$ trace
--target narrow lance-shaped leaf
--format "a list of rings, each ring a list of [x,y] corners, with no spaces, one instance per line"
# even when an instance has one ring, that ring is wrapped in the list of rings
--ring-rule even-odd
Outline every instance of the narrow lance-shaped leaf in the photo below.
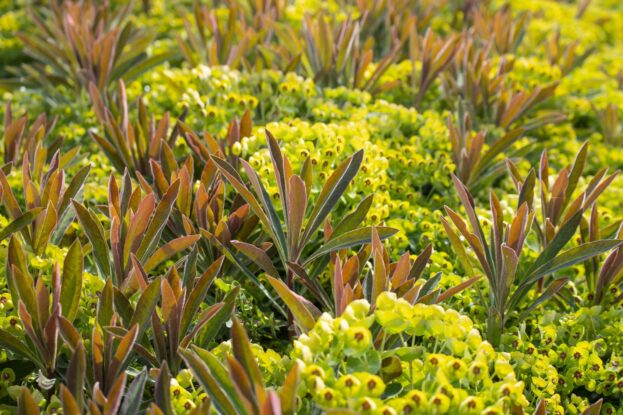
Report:
[[[372,205],[373,199],[373,195],[369,195],[362,200],[357,206],[354,211],[346,215],[334,228],[332,235],[334,238],[346,232],[353,230],[363,222]]]
[[[187,235],[172,240],[156,250],[144,264],[144,269],[147,273],[152,270],[161,263],[182,251],[190,247],[200,239],[201,235]]]
[[[309,331],[314,327],[316,319],[320,313],[314,306],[302,297],[290,290],[285,283],[268,275],[268,280],[275,290],[286,304],[292,313],[293,316],[300,328],[305,332]]]
[[[523,310],[518,319],[520,321],[530,316],[530,313],[540,305],[550,299],[555,295],[566,285],[569,280],[568,278],[561,278],[556,280],[549,284],[546,290],[524,310]]]
[[[236,409],[228,397],[232,398],[236,396],[235,390],[230,395],[226,392],[211,373],[210,369],[204,360],[197,355],[197,347],[194,352],[187,350],[181,350],[180,353],[187,365],[194,374],[198,381],[204,389],[211,397],[217,411],[225,415],[236,415],[242,413],[246,413],[246,409],[242,403],[236,406],[240,409]],[[210,353],[206,351],[202,357],[204,357]],[[219,364],[218,360],[215,358]]]
[[[299,243],[303,222],[307,207],[307,192],[305,182],[298,176],[294,175],[290,177],[289,184],[288,205],[289,203],[290,214],[288,220],[288,227],[287,232],[289,251],[293,253],[292,256],[298,256],[299,250]],[[269,272],[273,275],[277,275],[278,274]]]
[[[4,329],[0,329],[0,344],[4,348],[22,357],[37,363],[42,367],[43,364],[28,347],[12,334]]]
[[[169,186],[169,187],[164,195],[159,202],[151,219],[142,241],[135,255],[142,260],[145,260],[147,255],[156,247],[160,239],[160,236],[167,222],[172,210],[172,208],[178,193],[180,182],[179,178]]]
[[[83,390],[87,368],[86,355],[83,343],[80,342],[72,355],[69,366],[67,370],[67,386],[73,397],[78,407],[81,408],[83,403]]]
[[[114,294],[112,282],[112,279],[108,278],[101,292],[97,307],[97,321],[100,326],[106,326],[110,324],[113,314],[113,308]]]
[[[242,241],[232,240],[231,244],[247,257],[261,268],[265,272],[271,275],[279,275],[273,264],[270,258],[263,249],[259,248],[254,245],[243,242]]]
[[[582,218],[582,212],[579,211],[563,225],[556,234],[554,238],[542,252],[526,273],[530,274],[537,269],[555,257],[572,237],[580,223]]]
[[[135,310],[129,325],[129,327],[138,327],[137,333],[137,337],[140,341],[147,327],[149,319],[150,319],[153,312],[160,297],[160,279],[154,279],[147,287],[140,296]]]
[[[38,207],[30,210],[24,213],[20,216],[7,225],[7,226],[0,230],[0,241],[1,241],[13,234],[20,231],[24,228],[32,223],[36,219],[38,215],[43,209],[42,207]]]
[[[62,314],[70,321],[74,321],[79,308],[82,289],[83,273],[83,252],[79,241],[75,240],[70,247],[65,257],[64,262],[61,280],[62,285],[60,299]]]
[[[259,367],[255,359],[255,357],[251,349],[251,344],[247,334],[241,322],[234,316],[231,332],[233,352],[236,359],[241,364],[250,380],[255,386],[259,385],[263,387],[263,382]]]
[[[71,201],[74,198],[78,195],[84,184],[89,173],[90,169],[90,164],[81,169],[75,174],[66,190],[64,191],[59,207],[58,212],[59,218],[63,216]]]
[[[110,264],[110,257],[108,244],[106,240],[104,230],[100,222],[91,211],[87,209],[82,205],[74,200],[72,202],[78,218],[86,234],[90,241],[93,248],[92,250],[96,264],[103,278],[107,278],[111,275]]]
[[[60,397],[63,413],[67,415],[81,415],[82,411],[81,407],[72,393],[66,386],[61,384],[60,389]]]
[[[143,395],[147,379],[147,369],[143,368],[130,384],[125,392],[123,401],[119,412],[124,415],[130,415],[138,413],[143,399]]]
[[[283,415],[294,415],[296,411],[297,390],[299,385],[300,377],[299,368],[298,364],[294,364],[278,393],[280,398],[282,411]]]
[[[180,327],[180,334],[186,334],[192,320],[204,299],[211,284],[219,273],[225,257],[221,256],[213,263],[207,269],[194,285],[188,296],[183,312]]]
[[[241,160],[241,163],[257,195],[259,196],[269,220],[269,225],[275,237],[273,241],[282,260],[285,261],[288,257],[288,247],[285,235],[282,226],[281,221],[278,215],[272,200],[260,178],[256,171],[245,160]]]
[[[615,240],[602,240],[600,241],[588,242],[568,250],[554,258],[535,270],[528,278],[542,277],[553,273],[557,271],[571,266],[622,245],[623,241]]]
[[[346,190],[348,186],[359,170],[363,159],[363,150],[360,150],[337,167],[325,184],[318,197],[308,221],[305,232],[300,242],[302,246],[307,243],[311,236],[320,226]]]
[[[221,331],[226,322],[230,320],[232,314],[235,307],[235,302],[240,288],[236,287],[228,293],[220,304],[216,304],[206,309],[201,315],[193,328],[182,340],[179,347],[184,348],[189,346],[196,335],[201,331],[201,342],[207,343],[213,340]]]
[[[598,415],[602,412],[601,411],[603,403],[603,398],[597,401],[591,405],[585,410],[582,413],[582,415]]]
[[[36,402],[29,391],[27,387],[23,386],[18,400],[17,411],[17,415],[36,415],[40,414],[39,408]]]
[[[372,229],[370,226],[361,228],[346,232],[331,239],[317,250],[308,258],[304,261],[304,265],[306,265],[318,258],[332,252],[343,249],[370,243]],[[397,233],[397,229],[386,227],[376,227],[379,237],[382,240],[386,239]]]
[[[136,341],[139,327],[135,324],[120,341],[115,352],[112,360],[108,365],[106,379],[111,379],[109,380],[117,379],[122,373],[130,362],[130,358],[134,344]]]
[[[171,415],[172,411],[171,396],[170,392],[171,388],[171,376],[167,362],[164,360],[161,365],[154,392],[154,399],[156,404],[162,411],[166,415]]]

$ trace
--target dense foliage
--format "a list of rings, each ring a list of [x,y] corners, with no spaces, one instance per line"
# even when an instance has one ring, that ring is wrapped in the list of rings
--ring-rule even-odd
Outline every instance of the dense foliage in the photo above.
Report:
[[[2,108],[0,179],[0,414],[375,414],[623,414],[623,178],[617,174],[623,163],[623,3],[617,0],[232,0],[226,1],[0,0],[0,89]]]

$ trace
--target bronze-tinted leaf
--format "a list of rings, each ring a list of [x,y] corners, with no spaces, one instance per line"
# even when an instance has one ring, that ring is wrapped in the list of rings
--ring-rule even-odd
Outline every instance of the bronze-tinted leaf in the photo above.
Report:
[[[65,257],[63,267],[61,282],[62,286],[60,300],[62,313],[69,321],[73,321],[78,311],[82,291],[83,269],[83,252],[79,241],[75,240],[70,247]]]

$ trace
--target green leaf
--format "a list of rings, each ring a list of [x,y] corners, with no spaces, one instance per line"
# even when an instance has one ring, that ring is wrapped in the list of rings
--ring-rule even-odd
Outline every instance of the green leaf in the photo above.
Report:
[[[69,185],[63,194],[59,207],[58,212],[59,219],[63,216],[72,199],[76,197],[82,188],[85,182],[90,170],[90,165],[87,165],[78,171],[73,177]]]
[[[185,304],[181,321],[179,332],[181,336],[185,335],[202,302],[203,302],[208,290],[214,279],[219,273],[225,257],[221,256],[214,262],[213,262],[195,284],[191,291]]]
[[[360,150],[337,167],[325,184],[318,197],[315,204],[306,226],[305,232],[301,240],[301,246],[307,243],[311,236],[320,226],[346,190],[348,186],[357,173],[363,160],[363,150]]]
[[[539,278],[569,267],[603,253],[621,245],[623,242],[618,240],[602,240],[600,241],[588,242],[568,250],[554,258],[535,270],[528,279]]]
[[[160,297],[160,277],[152,281],[145,289],[138,300],[134,314],[130,322],[129,327],[138,326],[139,328],[137,337],[140,342],[153,312]]]
[[[26,212],[14,220],[1,230],[0,231],[0,241],[15,233],[20,231],[31,223],[36,219],[38,215],[43,209],[42,207],[37,207]]]
[[[172,415],[171,394],[171,375],[166,360],[162,362],[162,363],[156,383],[154,394],[154,400],[157,406],[162,410],[165,415]]]
[[[210,353],[206,351],[203,352],[201,358],[197,355],[198,348],[193,347],[194,351],[184,350],[180,350],[180,354],[203,388],[211,397],[218,412],[224,415],[234,415],[246,413],[246,410],[242,404],[234,406],[228,397],[233,398],[237,395],[234,389],[231,393],[227,392],[212,374],[210,369],[204,359]],[[222,365],[216,358],[212,359],[208,358],[213,367],[219,367],[216,365]]]
[[[40,328],[37,316],[37,300],[33,283],[33,279],[29,276],[25,274],[14,265],[11,270],[11,276],[17,289],[18,297],[12,301],[21,300],[30,314],[32,314],[35,319],[35,325]]]
[[[578,152],[575,159],[568,179],[568,183],[567,187],[565,191],[565,200],[570,201],[576,188],[585,166],[588,154],[588,146],[589,142],[585,141]]]
[[[17,411],[17,415],[36,415],[41,414],[37,404],[29,391],[27,387],[23,386],[20,396],[18,400]]]
[[[508,309],[513,310],[517,308],[519,303],[525,295],[538,280],[557,271],[564,269],[586,260],[621,245],[622,241],[616,240],[601,240],[599,241],[589,242],[570,249],[559,255],[555,258],[549,261],[528,275],[514,292],[507,307]]]
[[[93,248],[92,251],[101,277],[105,279],[111,276],[109,248],[105,235],[104,229],[101,223],[92,212],[79,203],[74,200],[72,202],[78,218]]]
[[[370,209],[372,205],[373,199],[373,195],[369,195],[362,200],[357,206],[354,211],[348,214],[335,226],[333,230],[332,237],[334,238],[346,232],[350,231],[354,229],[362,223]]]
[[[60,301],[62,314],[70,321],[74,320],[79,309],[83,278],[83,252],[79,241],[76,239],[69,249],[64,260],[63,269],[61,279],[61,287]]]
[[[277,237],[272,230],[271,223],[268,217],[256,198],[246,185],[244,185],[240,176],[236,170],[226,161],[214,156],[210,157],[219,171],[249,205],[253,211],[258,217],[264,226],[270,234],[271,238],[276,241]]]
[[[370,243],[372,228],[370,227],[364,227],[349,231],[330,239],[327,243],[322,246],[308,258],[305,261],[303,265],[307,265],[319,257],[338,250],[351,247]],[[399,231],[395,229],[387,227],[376,227],[380,240],[387,239]]]
[[[559,278],[561,279],[554,280],[540,296],[528,307],[524,310],[522,312],[518,318],[518,321],[521,321],[528,317],[532,311],[538,307],[541,304],[549,300],[560,291],[569,280],[568,278]]]
[[[145,262],[144,267],[145,272],[149,272],[161,263],[195,244],[201,237],[200,235],[187,235],[172,240],[156,250],[150,258]]]
[[[114,293],[113,289],[112,280],[108,278],[100,295],[97,308],[97,320],[100,326],[108,326],[110,323],[113,316],[113,309]]]
[[[320,314],[317,309],[314,311],[314,306],[302,297],[290,290],[285,283],[277,279],[267,275],[268,280],[275,290],[286,304],[300,328],[305,332],[309,331],[314,327],[316,319]]]
[[[247,278],[258,288],[262,295],[269,299],[275,308],[285,317],[288,315],[277,300],[259,280],[257,276],[250,271],[237,256],[233,253],[231,249],[221,243],[218,239],[213,237],[203,230],[202,231],[202,235],[210,240],[210,242],[215,244],[225,257],[241,271],[243,275]],[[250,293],[261,300],[262,296],[253,289]]]
[[[236,359],[243,367],[248,377],[254,385],[259,385],[263,387],[263,382],[261,372],[251,348],[251,344],[243,325],[235,316],[233,319],[233,325],[231,330],[231,334],[233,353]]]
[[[241,163],[256,193],[260,198],[263,204],[264,210],[267,212],[269,220],[269,224],[273,234],[275,237],[273,241],[283,261],[285,261],[288,256],[286,238],[283,230],[281,221],[278,215],[271,198],[258,175],[246,161],[241,160]]]
[[[42,255],[53,231],[57,223],[57,214],[56,210],[51,202],[49,202],[47,208],[39,216],[43,215],[43,219],[42,222],[37,222],[36,230],[33,239],[33,247],[36,254]]]
[[[227,294],[223,300],[223,306],[210,317],[202,332],[200,337],[203,345],[213,340],[220,331],[226,322],[230,319],[235,307],[235,301],[239,292],[240,287],[236,287]],[[188,345],[194,336],[194,332],[195,332],[202,327],[196,327],[184,340],[184,347]],[[196,323],[200,324],[201,322]]]
[[[270,258],[263,249],[259,248],[254,245],[243,242],[242,241],[232,240],[231,244],[235,247],[242,253],[256,264],[265,272],[271,275],[279,275],[272,262]]]
[[[12,270],[14,266],[24,274],[28,275],[28,269],[25,254],[19,237],[13,235],[9,240],[7,251],[6,267],[5,272],[8,287],[12,298],[19,299],[19,295]]]
[[[426,281],[421,289],[418,294],[418,299],[422,299],[425,296],[433,291],[438,285],[441,279],[442,274],[440,271]]]
[[[568,221],[563,224],[552,240],[526,272],[526,275],[531,275],[539,268],[554,258],[573,236],[582,219],[583,212],[580,210],[573,215]]]
[[[133,415],[139,413],[140,406],[142,402],[144,390],[147,379],[147,369],[145,366],[129,385],[124,395],[124,399],[120,409],[120,414],[125,415]]]
[[[41,362],[30,349],[16,337],[4,329],[0,329],[0,345],[14,353],[33,362]]]
[[[470,278],[457,285],[447,289],[441,294],[437,298],[435,302],[440,303],[450,298],[460,292],[468,288],[482,278],[478,275]]]

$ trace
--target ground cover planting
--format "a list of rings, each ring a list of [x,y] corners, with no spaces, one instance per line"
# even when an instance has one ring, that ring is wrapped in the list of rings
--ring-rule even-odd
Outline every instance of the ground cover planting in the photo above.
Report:
[[[596,415],[623,414],[623,176],[623,3],[616,0],[178,0],[0,0],[0,414],[253,414]]]

